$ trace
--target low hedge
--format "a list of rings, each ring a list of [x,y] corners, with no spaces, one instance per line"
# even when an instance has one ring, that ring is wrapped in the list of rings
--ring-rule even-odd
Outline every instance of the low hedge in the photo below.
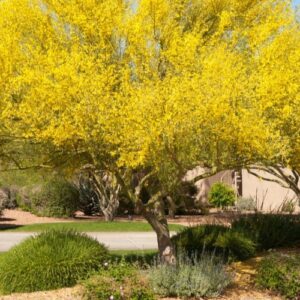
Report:
[[[177,253],[186,253],[193,256],[196,253],[201,254],[203,251],[216,253],[217,255],[221,255],[230,260],[243,260],[253,256],[255,253],[256,248],[255,243],[241,232],[229,228],[224,226],[214,225],[202,225],[194,227],[188,227],[172,238]]]
[[[240,218],[232,223],[232,229],[236,231],[243,232],[245,236],[249,237],[257,246],[257,250],[266,250],[280,247],[293,245],[300,242],[300,220],[299,216],[292,215],[276,214],[267,214],[258,213],[254,214],[251,214]]]
[[[221,254],[230,260],[243,260],[255,255],[257,251],[267,250],[285,246],[291,246],[300,243],[300,217],[295,215],[273,214],[267,214],[258,213],[249,215],[242,216],[237,220],[233,222],[231,227],[216,225],[201,225],[187,228],[172,238],[176,250],[180,252],[183,251],[190,254],[195,253],[200,253],[204,250],[210,252],[214,251],[217,254]]]

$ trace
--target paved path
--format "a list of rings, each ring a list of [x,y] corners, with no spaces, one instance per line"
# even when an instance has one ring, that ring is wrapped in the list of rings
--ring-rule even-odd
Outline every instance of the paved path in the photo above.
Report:
[[[153,249],[157,249],[157,243],[156,234],[152,232],[145,232],[111,233],[107,233],[89,232],[88,235],[95,238],[100,242],[105,244],[109,249],[114,250],[136,250]],[[30,236],[34,235],[35,233],[24,232],[24,233],[5,232],[0,234],[0,252],[8,251],[12,247],[18,244],[23,240]]]

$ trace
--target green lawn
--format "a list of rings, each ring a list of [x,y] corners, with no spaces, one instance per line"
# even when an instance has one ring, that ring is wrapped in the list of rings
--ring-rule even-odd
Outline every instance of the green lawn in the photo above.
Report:
[[[3,229],[2,230],[18,232],[37,232],[49,229],[63,229],[61,228],[69,229],[73,229],[82,232],[149,232],[153,231],[149,224],[142,222],[101,222],[73,222],[53,223],[35,224],[20,226],[15,228],[11,228]],[[179,231],[184,226],[175,224],[169,224],[170,231]]]

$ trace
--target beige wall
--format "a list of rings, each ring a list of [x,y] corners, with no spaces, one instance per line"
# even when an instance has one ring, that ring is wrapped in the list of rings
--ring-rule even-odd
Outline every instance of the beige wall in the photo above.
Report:
[[[263,210],[267,211],[279,209],[278,208],[286,198],[291,199],[295,197],[295,195],[292,190],[281,187],[279,184],[267,181],[260,179],[255,176],[250,174],[246,170],[242,170],[243,197],[252,197],[257,198],[260,204],[264,200]],[[261,172],[260,175],[267,178],[272,178],[272,176],[264,172]],[[297,201],[297,211],[299,211],[299,206]]]
[[[289,189],[283,188],[277,183],[267,181],[260,179],[253,175],[249,174],[246,170],[242,170],[242,197],[251,197],[257,200],[258,208],[260,208],[263,202],[263,207],[262,207],[264,211],[277,210],[282,204],[284,200],[289,199],[293,199],[296,195]],[[234,178],[232,170],[228,170],[219,173],[209,178],[204,179],[199,181],[195,184],[198,190],[196,198],[196,202],[203,203],[207,203],[208,199],[207,198],[208,193],[212,185],[216,182],[223,182],[235,188]],[[198,167],[192,170],[188,171],[183,180],[190,180],[201,174],[205,172],[204,168]],[[273,176],[264,172],[258,173],[263,177],[270,178],[270,180]],[[300,211],[299,203],[295,200],[297,204],[296,211]]]

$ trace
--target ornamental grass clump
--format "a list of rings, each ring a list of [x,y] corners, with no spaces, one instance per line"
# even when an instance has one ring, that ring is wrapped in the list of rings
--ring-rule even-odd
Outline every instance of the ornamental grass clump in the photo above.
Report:
[[[171,297],[194,297],[198,298],[205,297],[214,297],[219,296],[232,281],[232,274],[226,271],[225,265],[213,255],[203,254],[199,257],[188,258],[188,256],[181,254],[178,258],[176,265],[157,264],[149,270],[149,277],[150,283],[155,293],[162,296]]]
[[[4,255],[0,261],[0,293],[7,294],[17,292],[28,292],[48,290],[71,286],[76,284],[77,280],[86,278],[90,272],[100,269],[102,264],[108,257],[108,252],[105,246],[87,235],[70,230],[52,230],[43,232],[37,236],[31,237],[12,249]]]

